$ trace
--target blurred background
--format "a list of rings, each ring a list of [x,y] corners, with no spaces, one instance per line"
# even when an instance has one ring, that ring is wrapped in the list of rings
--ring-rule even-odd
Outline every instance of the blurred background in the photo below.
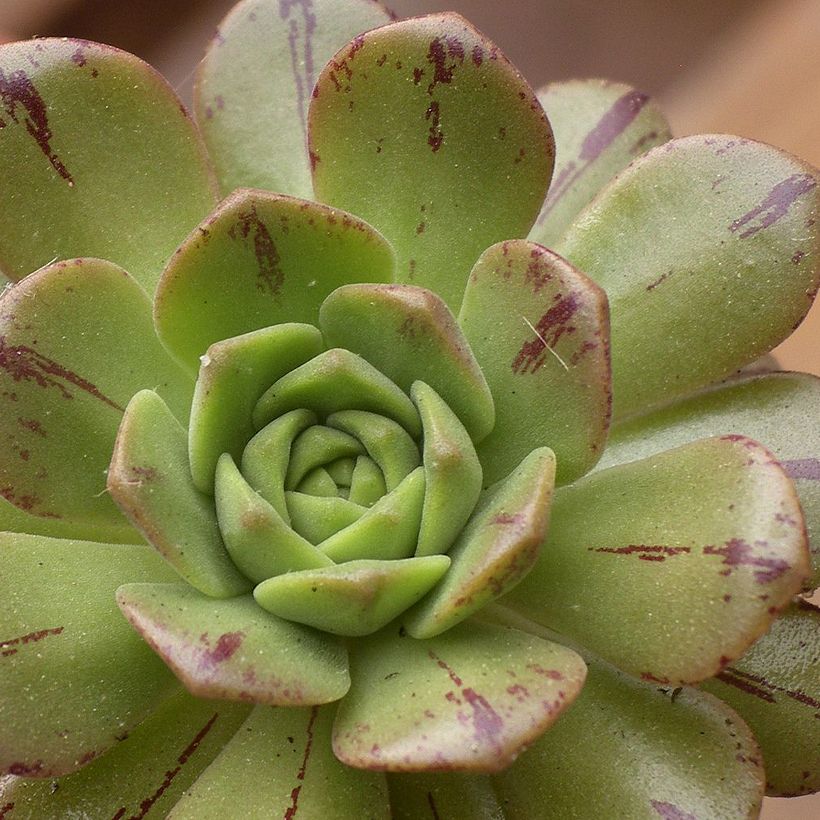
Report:
[[[677,136],[699,132],[729,132],[779,145],[820,167],[820,0],[538,0],[394,0],[387,3],[401,17],[445,10],[458,10],[497,43],[534,86],[569,77],[601,76],[630,83],[659,98]],[[141,56],[164,73],[186,102],[190,101],[193,71],[218,23],[236,0],[0,0],[0,41],[42,35],[65,35],[111,43]],[[820,304],[815,308],[796,334],[776,351],[784,367],[820,373]],[[787,801],[766,800],[764,820],[817,820],[820,816],[820,796]]]

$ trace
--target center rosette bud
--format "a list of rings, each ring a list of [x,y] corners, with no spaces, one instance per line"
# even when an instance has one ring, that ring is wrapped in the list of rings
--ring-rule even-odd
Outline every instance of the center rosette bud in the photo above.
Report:
[[[417,380],[408,395],[361,356],[339,347],[321,353],[276,380],[260,398],[252,414],[258,431],[247,443],[238,462],[228,453],[221,454],[215,470],[215,505],[225,546],[238,569],[255,584],[254,596],[261,607],[283,618],[342,635],[365,635],[382,627],[420,599],[439,582],[451,563],[446,554],[471,514],[481,492],[482,472],[472,441],[460,420],[433,388]],[[291,326],[295,332],[305,332],[303,326]]]

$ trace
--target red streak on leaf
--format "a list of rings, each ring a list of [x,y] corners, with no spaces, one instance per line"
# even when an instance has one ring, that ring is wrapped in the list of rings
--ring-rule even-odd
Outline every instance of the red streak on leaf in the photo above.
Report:
[[[524,343],[521,349],[512,363],[512,369],[515,374],[535,373],[545,362],[547,356],[546,349],[548,345],[552,349],[564,334],[573,332],[576,328],[568,323],[581,305],[576,294],[571,293],[563,296],[541,317],[535,327],[537,338]]]
[[[18,106],[22,107],[27,115],[24,120],[25,127],[53,168],[71,186],[75,185],[72,176],[51,146],[53,135],[48,123],[47,106],[30,79],[22,69],[12,72],[7,76],[0,68],[0,100],[6,113],[13,122],[19,124]]]
[[[602,116],[583,141],[579,154],[579,165],[572,161],[564,167],[551,187],[538,221],[540,225],[560,199],[617,138],[625,131],[638,115],[649,99],[645,94],[632,90],[621,96]]]
[[[650,672],[641,672],[640,675],[641,680],[648,682],[661,684],[664,685],[671,683],[670,679],[667,677],[659,677]]]
[[[433,68],[433,78],[427,88],[428,94],[432,94],[437,84],[451,84],[457,63],[451,61],[448,65],[448,57],[458,59],[459,62],[463,62],[464,56],[463,46],[454,38],[441,39],[437,37],[430,42],[426,58]],[[453,48],[457,42],[459,48]]]
[[[432,650],[428,650],[428,656],[442,669],[446,671],[451,680],[457,687],[461,688],[463,681],[445,661],[435,654]]]
[[[805,458],[803,459],[798,459],[782,461],[781,465],[789,477],[793,479],[802,479],[814,481],[820,481],[820,459],[814,458]]]
[[[690,547],[672,547],[660,545],[643,545],[632,544],[625,546],[616,548],[612,547],[588,548],[589,551],[621,555],[633,555],[637,554],[640,560],[653,561],[664,561],[667,557],[671,557],[683,554],[688,554],[692,551]]]
[[[440,127],[440,107],[437,101],[432,100],[425,114],[425,119],[430,122],[429,133],[427,141],[433,152],[436,153],[442,146],[444,139],[444,135]]]
[[[216,721],[219,713],[215,713],[198,733],[177,759],[178,765],[174,768],[166,771],[162,783],[150,796],[141,801],[139,812],[130,816],[127,820],[142,820],[161,796],[170,786],[185,764],[195,752]],[[121,807],[111,820],[120,820],[124,817],[127,810],[125,807]]]
[[[735,669],[729,669],[721,672],[716,675],[717,679],[746,693],[769,703],[777,702],[771,693],[740,678],[735,676]]]
[[[650,292],[656,288],[669,278],[673,271],[669,270],[658,278],[645,287],[646,292]]]
[[[512,514],[506,513],[500,513],[492,518],[492,523],[500,525],[511,525],[523,523],[525,517],[523,513],[516,513]]]
[[[733,233],[737,233],[742,227],[747,229],[738,235],[741,239],[748,238],[769,227],[777,222],[787,214],[790,208],[799,197],[813,190],[817,184],[815,179],[809,174],[795,174],[776,185],[759,205],[741,217],[733,221],[728,229]],[[757,224],[751,224],[758,220]]]
[[[120,412],[124,412],[124,408],[100,392],[95,385],[51,359],[47,358],[31,347],[7,345],[5,337],[0,337],[0,367],[8,373],[15,382],[33,382],[43,388],[56,387],[64,399],[74,399],[73,393],[57,379],[68,382]]]
[[[650,800],[652,807],[663,820],[698,820],[696,816],[688,812],[684,811],[672,803],[662,801]]]
[[[313,12],[313,0],[279,0],[279,12],[281,20],[289,20],[288,40],[291,60],[291,67],[296,91],[297,103],[301,127],[306,138],[307,98],[312,93],[315,83],[313,53],[313,38],[316,28],[316,18]],[[301,16],[301,23],[296,17],[291,15],[295,9]],[[300,53],[299,44],[300,38],[302,42]]]
[[[18,418],[18,422],[21,426],[42,437],[46,437],[47,434],[41,423],[35,419],[28,419]]]
[[[707,555],[718,555],[723,557],[722,564],[729,567],[720,574],[728,575],[736,568],[740,566],[748,566],[761,567],[754,574],[755,580],[759,583],[767,583],[775,580],[791,568],[791,564],[784,559],[770,558],[755,554],[752,546],[742,539],[733,538],[728,540],[723,546],[706,545],[702,552]]]
[[[291,805],[286,811],[284,815],[284,820],[293,820],[298,810],[298,799],[306,773],[313,742],[313,734],[314,726],[318,713],[318,706],[313,706],[306,729],[306,740],[305,749],[301,765],[297,773],[296,778],[300,783],[291,792]]]
[[[15,804],[14,802],[10,802],[0,807],[0,820],[3,820],[8,814],[14,808]]]
[[[229,236],[234,239],[251,239],[258,266],[257,289],[275,296],[279,295],[284,279],[284,274],[280,266],[280,255],[267,226],[259,217],[256,208],[253,204],[249,210],[239,212],[237,216],[237,222],[229,231]]]
[[[432,817],[436,820],[440,820],[440,816],[438,812],[437,807],[435,803],[434,798],[432,793],[428,791],[427,794],[427,801],[430,808]]]
[[[15,654],[18,650],[17,647],[41,641],[46,637],[60,635],[64,630],[64,626],[49,628],[29,633],[25,635],[0,642],[0,656],[6,656]]]

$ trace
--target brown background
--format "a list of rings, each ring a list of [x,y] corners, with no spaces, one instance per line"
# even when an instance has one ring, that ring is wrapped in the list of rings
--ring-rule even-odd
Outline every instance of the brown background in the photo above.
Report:
[[[729,132],[774,143],[820,166],[820,0],[507,0],[396,0],[390,5],[401,17],[443,10],[458,10],[491,37],[535,85],[572,76],[603,76],[631,83],[659,97],[677,135],[701,132]],[[188,100],[193,69],[218,21],[235,0],[0,0],[0,36],[67,35],[109,42],[136,53],[158,67]],[[799,331],[776,351],[784,367],[820,373],[820,304],[816,306]],[[813,820],[820,817],[820,796],[787,801],[766,800],[764,820]]]

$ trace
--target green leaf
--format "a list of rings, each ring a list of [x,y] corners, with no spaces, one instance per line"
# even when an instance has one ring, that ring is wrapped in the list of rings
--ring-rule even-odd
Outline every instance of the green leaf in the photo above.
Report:
[[[345,348],[361,356],[395,382],[404,392],[409,393],[414,382],[421,380],[430,385],[444,400],[460,419],[474,441],[484,439],[493,426],[495,417],[492,396],[480,367],[451,312],[439,297],[426,289],[401,285],[349,285],[338,289],[327,298],[320,309],[320,326],[328,345]]]
[[[552,171],[554,151],[551,130],[535,94],[501,52],[460,16],[450,13],[410,19],[360,35],[336,55],[321,72],[309,109],[309,135],[314,186],[318,199],[361,215],[384,233],[398,252],[398,280],[424,286],[436,292],[457,312],[471,264],[487,246],[503,239],[525,236],[539,212]]]
[[[214,184],[204,145],[183,106],[163,78],[146,63],[118,49],[82,40],[60,38],[21,42],[0,46],[0,86],[4,108],[0,133],[0,201],[15,204],[0,213],[0,270],[13,281],[55,260],[82,256],[106,258],[127,269],[151,294],[161,269],[180,241],[214,204]]]
[[[319,307],[327,295],[341,285],[361,281],[392,282],[395,266],[394,252],[380,234],[361,219],[325,206],[263,191],[239,190],[227,198],[187,237],[168,264],[158,285],[154,309],[157,332],[170,351],[193,370],[199,366],[199,358],[212,343],[284,322],[317,323]]]
[[[156,387],[181,419],[187,414],[193,384],[159,345],[151,323],[150,302],[141,287],[119,267],[101,260],[81,259],[51,265],[4,292],[0,322],[0,494],[20,509],[65,526],[64,534],[96,540],[141,542],[105,492],[105,472],[125,405],[141,387]]]
[[[232,561],[244,575],[255,583],[285,572],[329,566],[332,562],[323,553],[299,535],[262,496],[255,492],[239,471],[230,455],[226,452],[219,460],[216,471],[215,506],[220,532]]]
[[[586,473],[599,458],[607,436],[611,402],[608,307],[604,291],[566,261],[541,246],[525,241],[508,241],[494,245],[482,254],[470,275],[459,320],[490,385],[497,410],[493,432],[477,447],[488,484],[503,478],[531,449],[547,445],[556,452],[559,482],[566,483]]]
[[[767,352],[789,335],[807,312],[820,281],[817,221],[819,214],[816,170],[777,149],[748,140],[721,136],[697,136],[670,141],[636,161],[610,184],[569,228],[555,249],[606,290],[611,310],[613,378],[616,416],[620,418],[681,396],[729,374]]]
[[[414,557],[419,538],[419,530],[425,498],[425,471],[420,467],[413,471],[393,490],[385,495],[366,511],[353,523],[319,543],[316,547],[336,563],[365,559],[394,560]]]
[[[364,454],[364,447],[353,437],[337,429],[320,425],[314,425],[303,432],[296,438],[291,448],[290,458],[284,486],[288,490],[296,489],[304,477],[313,469],[340,458]]]
[[[395,18],[378,3],[360,0],[318,0],[286,2],[275,0],[247,0],[236,5],[221,23],[198,70],[194,99],[196,116],[217,169],[223,192],[228,193],[239,187],[256,187],[309,198],[313,197],[306,140],[307,106],[320,69],[345,43],[363,31],[380,26]]]
[[[351,480],[349,496],[349,501],[365,506],[371,506],[387,492],[384,476],[381,470],[371,457],[360,456],[356,461]]]
[[[303,626],[284,621],[262,610],[250,595],[217,602],[185,584],[143,584],[125,584],[117,590],[117,603],[132,625],[193,695],[204,698],[237,700],[279,706],[302,706],[335,701],[346,693],[350,685],[346,650],[337,641]]]
[[[328,497],[314,496],[299,492],[286,492],[286,500],[293,529],[312,544],[318,544],[356,521],[366,512],[366,508],[340,497]]]
[[[460,820],[465,817],[474,820],[503,820],[504,815],[489,778],[483,775],[438,772],[434,773],[405,773],[387,776],[391,800],[392,820],[414,820],[430,816],[439,820]]]
[[[445,634],[423,642],[402,635],[395,626],[357,644],[351,656],[352,690],[340,705],[334,728],[334,751],[341,761],[353,767],[392,771],[498,771],[509,765],[517,755],[559,717],[581,689],[585,674],[585,664],[574,651],[518,630],[478,623],[457,626]]]
[[[344,410],[332,414],[327,420],[328,425],[342,430],[356,437],[364,446],[369,456],[378,467],[383,477],[387,491],[392,491],[420,464],[420,457],[418,448],[406,430],[389,418],[373,413],[357,410]]]
[[[174,574],[149,547],[102,544],[5,533],[0,536],[3,571],[0,575],[0,673],[3,683],[0,698],[0,771],[31,777],[51,777],[74,771],[115,745],[177,689],[173,676],[119,616],[113,594],[123,580],[170,581]]]
[[[662,113],[647,95],[627,85],[596,79],[553,82],[538,91],[538,98],[553,125],[556,147],[556,162],[553,180],[540,214],[529,236],[532,241],[552,247],[570,223],[608,182],[631,163],[636,157],[671,138],[668,125]]]
[[[761,803],[764,777],[759,750],[749,729],[737,715],[717,699],[693,689],[661,689],[634,681],[600,664],[589,661],[588,678],[574,706],[508,770],[492,778],[507,820],[545,820],[557,817],[620,817],[638,820],[692,820],[696,818],[757,818]]]
[[[741,379],[715,387],[650,414],[633,418],[614,428],[599,468],[607,467],[645,457],[702,437],[730,432],[742,434],[764,443],[777,458],[795,485],[805,517],[814,572],[808,584],[812,589],[820,585],[820,429],[809,420],[820,418],[820,379],[807,374],[787,373],[772,373]]]
[[[546,534],[555,473],[555,456],[548,448],[532,452],[510,476],[489,490],[449,553],[453,564],[442,582],[402,620],[408,631],[414,638],[429,638],[443,632],[511,589],[528,573],[537,558]]]
[[[549,536],[531,573],[502,602],[533,620],[570,637],[601,657],[637,677],[666,684],[697,682],[715,674],[742,654],[762,634],[799,589],[810,568],[800,506],[791,482],[769,452],[752,440],[732,435],[717,439],[706,439],[639,461],[597,473],[555,493]]]
[[[364,820],[388,820],[391,816],[384,774],[360,771],[343,766],[334,756],[331,749],[331,733],[334,711],[332,707],[299,709],[257,707],[213,762],[186,793],[168,816],[169,820],[222,820],[226,817],[269,817],[304,818],[360,818]]]
[[[283,618],[312,626],[338,635],[357,636],[368,635],[380,629],[417,601],[437,583],[450,565],[449,557],[436,555],[400,560],[357,560],[329,568],[288,573],[263,582],[254,589],[254,596],[261,607]]]
[[[418,436],[421,430],[417,412],[409,398],[389,379],[362,358],[346,350],[336,348],[326,351],[282,377],[270,387],[260,399],[254,411],[254,423],[260,428],[288,410],[307,408],[324,417],[342,410],[357,409],[383,414],[399,423],[413,436]]]
[[[271,504],[286,523],[290,522],[289,512],[285,497],[284,485],[292,442],[301,432],[317,422],[317,416],[309,410],[298,409],[282,415],[267,425],[249,441],[243,452],[241,464],[241,471],[255,491]]]
[[[196,489],[190,476],[185,432],[156,393],[146,389],[137,394],[128,405],[117,438],[108,473],[108,491],[124,513],[146,538],[188,583],[207,595],[217,598],[231,597],[248,591],[251,585],[232,563],[221,538],[212,499]]]
[[[753,730],[763,752],[768,794],[779,796],[794,796],[820,791],[820,608],[799,599],[774,622],[771,629],[742,657],[713,678],[703,683],[702,687],[725,701],[740,714]]]
[[[199,700],[183,691],[168,701],[151,717],[139,726],[113,750],[81,771],[58,781],[11,778],[0,782],[0,805],[14,803],[14,814],[31,818],[108,818],[157,817],[163,817],[192,784],[239,728],[250,710],[249,705]]]
[[[419,411],[423,429],[423,462],[426,488],[416,555],[444,553],[448,551],[471,515],[480,495],[482,484],[482,470],[470,437],[454,412],[431,387],[423,382],[416,382],[411,389],[411,396]]]
[[[229,453],[238,461],[244,448],[255,432],[252,415],[256,402],[270,385],[282,376],[321,352],[323,345],[320,333],[312,326],[292,323],[284,323],[218,342],[210,346],[202,359],[191,411],[188,439],[191,473],[195,484],[202,492],[213,493],[215,464],[223,453]]]

